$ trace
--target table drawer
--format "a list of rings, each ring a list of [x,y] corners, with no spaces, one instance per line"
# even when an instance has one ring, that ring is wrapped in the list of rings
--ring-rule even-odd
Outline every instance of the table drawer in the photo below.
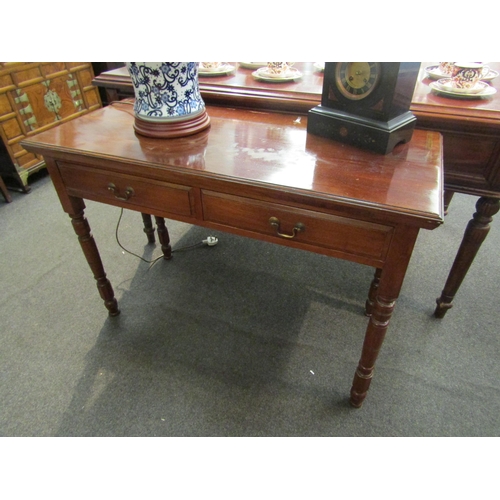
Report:
[[[392,227],[369,222],[271,203],[208,191],[202,191],[202,200],[204,220],[214,223],[294,242],[300,247],[312,246],[330,250],[342,257],[351,256],[361,257],[358,261],[372,264],[372,261],[383,261],[390,243],[393,231]]]
[[[160,215],[165,212],[185,216],[194,216],[194,197],[191,187],[154,180],[139,179],[131,175],[119,174],[112,172],[105,172],[89,167],[71,164],[63,162],[58,162],[59,171],[70,195],[107,203],[111,202],[116,205],[122,206],[126,208],[142,210],[155,215]]]

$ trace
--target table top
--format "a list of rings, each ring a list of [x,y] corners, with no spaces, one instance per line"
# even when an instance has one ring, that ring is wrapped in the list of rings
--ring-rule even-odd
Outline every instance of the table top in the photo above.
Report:
[[[377,210],[400,215],[423,227],[442,223],[442,142],[440,133],[416,130],[412,139],[407,145],[398,145],[389,155],[379,155],[307,133],[307,118],[303,116],[208,106],[207,110],[211,120],[210,128],[193,136],[176,139],[155,139],[137,135],[133,129],[134,116],[131,103],[120,102],[41,133],[23,143],[29,149],[51,157],[71,160],[76,155],[99,160],[103,167],[136,174],[141,172],[154,178],[165,179],[165,171],[186,178],[196,178],[202,185],[210,187],[216,181],[241,184],[275,191],[277,197],[284,199],[291,197],[313,199],[318,206],[326,206],[331,203]]]

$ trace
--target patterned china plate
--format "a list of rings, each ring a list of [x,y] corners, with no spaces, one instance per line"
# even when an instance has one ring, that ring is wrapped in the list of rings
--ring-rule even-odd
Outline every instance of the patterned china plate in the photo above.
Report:
[[[257,69],[268,64],[265,62],[239,62],[239,65],[244,68],[251,69]]]
[[[262,67],[252,73],[252,74],[256,79],[268,82],[285,82],[292,81],[298,79],[302,77],[302,73],[295,68],[289,68],[285,74],[279,75],[274,74],[269,72],[267,67]]]
[[[437,80],[444,78],[448,78],[451,76],[443,73],[439,70],[439,66],[429,66],[425,68],[425,70],[430,78]],[[483,81],[490,81],[497,77],[499,74],[497,71],[490,69],[489,70],[488,74],[480,79]]]
[[[500,74],[496,71],[491,69],[490,68],[488,74],[484,77],[480,79],[483,81],[490,81],[497,77]]]
[[[430,78],[437,80],[444,78],[448,78],[451,76],[448,74],[442,73],[440,70],[438,65],[436,66],[429,66],[425,68],[425,70]]]
[[[437,85],[441,87],[441,89],[446,91],[463,94],[471,94],[484,93],[489,85],[481,81],[476,83],[473,88],[456,88],[453,84],[453,80],[450,78],[445,78],[437,81]]]
[[[431,82],[430,85],[431,89],[440,94],[450,97],[468,99],[479,99],[489,97],[495,94],[497,90],[489,85],[485,84],[486,88],[484,90],[474,94],[468,93],[464,93],[456,92],[455,89],[450,89],[448,90],[443,87],[437,82]]]
[[[228,74],[234,71],[235,67],[231,65],[227,64],[225,64],[216,69],[210,70],[212,69],[207,69],[203,68],[200,63],[198,72],[200,76],[220,76]]]

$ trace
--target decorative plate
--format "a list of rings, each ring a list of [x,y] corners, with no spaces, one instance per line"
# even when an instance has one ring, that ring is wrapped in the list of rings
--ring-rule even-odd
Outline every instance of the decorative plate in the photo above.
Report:
[[[442,73],[439,68],[439,64],[435,66],[429,66],[425,68],[425,70],[430,78],[437,80],[444,78],[450,78],[450,74]]]
[[[483,91],[473,94],[469,94],[457,92],[453,90],[446,90],[437,82],[431,82],[430,85],[431,89],[442,95],[450,97],[468,99],[480,99],[492,96],[498,91],[489,85],[486,85],[486,87]]]
[[[425,68],[429,78],[437,80],[444,78],[450,78],[450,75],[442,73],[439,69],[439,66],[429,66]],[[496,71],[489,68],[489,72],[485,76],[480,79],[483,81],[490,81],[497,77],[500,74]]]
[[[453,83],[453,79],[449,78],[445,78],[437,81],[436,83],[442,90],[462,94],[471,94],[484,93],[489,85],[481,81],[476,83],[473,88],[459,88],[455,87]]]
[[[267,64],[267,62],[239,62],[239,65],[244,68],[249,69],[257,69]]]
[[[298,79],[302,77],[302,73],[298,70],[294,68],[289,68],[285,74],[279,75],[273,74],[268,72],[267,66],[261,68],[251,74],[257,79],[268,82],[285,82],[292,81]]]
[[[228,74],[235,70],[235,67],[231,65],[227,64],[222,64],[219,68],[215,69],[207,69],[203,68],[200,64],[198,71],[200,76],[220,76]]]
[[[490,81],[497,77],[500,74],[496,71],[491,69],[490,68],[488,74],[484,77],[481,78],[482,81]]]

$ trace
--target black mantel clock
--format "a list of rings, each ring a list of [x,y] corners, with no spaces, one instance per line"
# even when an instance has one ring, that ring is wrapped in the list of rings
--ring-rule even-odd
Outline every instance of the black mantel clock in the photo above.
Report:
[[[406,143],[411,139],[417,118],[409,110],[420,66],[420,62],[326,62],[325,67],[321,105],[315,107],[309,111],[307,131],[311,133],[387,155],[400,142]]]

